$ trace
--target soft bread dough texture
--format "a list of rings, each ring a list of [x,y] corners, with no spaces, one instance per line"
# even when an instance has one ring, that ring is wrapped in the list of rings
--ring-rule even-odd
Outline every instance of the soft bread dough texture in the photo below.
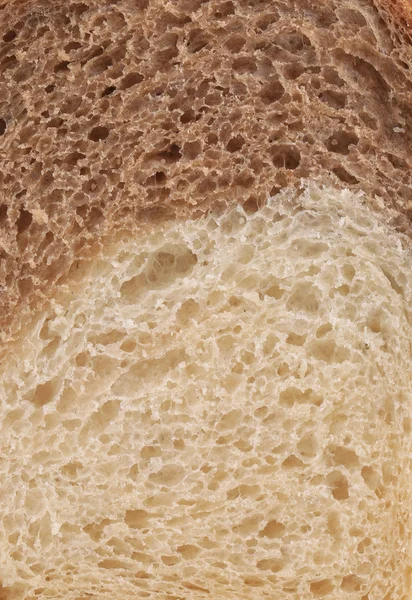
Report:
[[[5,598],[47,599],[114,598],[248,600],[279,599],[406,600],[411,594],[411,387],[412,287],[411,254],[406,238],[392,232],[359,195],[307,183],[303,193],[283,192],[249,215],[239,206],[201,219],[172,221],[141,230],[139,237],[124,233],[107,239],[99,259],[78,262],[66,282],[57,288],[46,309],[32,316],[15,343],[9,345],[0,365],[1,435],[1,513],[0,574]]]

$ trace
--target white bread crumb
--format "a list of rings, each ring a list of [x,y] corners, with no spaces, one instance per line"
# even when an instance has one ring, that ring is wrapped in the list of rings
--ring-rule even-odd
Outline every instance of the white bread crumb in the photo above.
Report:
[[[411,406],[411,257],[395,235],[353,193],[311,186],[299,198],[286,191],[249,216],[239,207],[222,214],[185,222],[169,222],[138,238],[123,236],[106,244],[101,258],[78,264],[71,279],[58,289],[48,311],[35,316],[0,364],[2,414],[1,454],[8,457],[2,476],[2,538],[0,574],[4,586],[20,598],[119,598],[308,599],[318,598],[383,600],[383,590],[394,589],[391,598],[406,598],[411,564],[410,496]]]

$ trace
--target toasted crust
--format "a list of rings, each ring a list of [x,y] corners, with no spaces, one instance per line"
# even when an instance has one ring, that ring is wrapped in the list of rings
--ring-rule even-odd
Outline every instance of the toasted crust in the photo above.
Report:
[[[409,232],[412,203],[411,147],[412,143],[412,80],[409,69],[412,53],[407,36],[412,6],[406,1],[346,2],[335,7],[329,2],[280,3],[239,0],[122,1],[98,3],[12,0],[0,6],[0,73],[4,94],[0,110],[0,325],[2,338],[7,339],[37,303],[47,301],[57,281],[68,274],[77,256],[98,251],[101,237],[121,228],[133,231],[152,220],[189,217],[233,203],[243,203],[251,210],[286,186],[299,187],[302,177],[363,191],[371,198],[380,197],[388,211],[385,217],[398,229]]]

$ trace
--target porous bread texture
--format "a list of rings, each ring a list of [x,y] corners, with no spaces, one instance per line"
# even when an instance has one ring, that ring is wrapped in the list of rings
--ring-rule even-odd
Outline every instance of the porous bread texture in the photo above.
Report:
[[[290,0],[283,2],[276,0],[112,0],[86,1],[16,0],[0,4],[0,74],[2,85],[0,109],[0,337],[5,338],[34,307],[82,253],[88,253],[104,231],[137,225],[142,220],[199,214],[214,206],[236,202],[252,209],[289,185],[299,185],[300,178],[308,176],[383,197],[396,226],[408,231],[412,197],[411,145],[412,141],[412,95],[410,33],[401,0]]]
[[[107,241],[99,260],[77,262],[69,280],[56,291],[48,309],[34,316],[0,363],[2,413],[0,439],[2,461],[0,571],[5,599],[106,599],[218,600],[261,599],[408,600],[411,596],[412,558],[411,497],[411,381],[412,291],[411,252],[403,237],[392,232],[354,193],[308,185],[301,196],[285,190],[249,216],[240,206],[196,220],[169,222],[135,236],[122,233]]]

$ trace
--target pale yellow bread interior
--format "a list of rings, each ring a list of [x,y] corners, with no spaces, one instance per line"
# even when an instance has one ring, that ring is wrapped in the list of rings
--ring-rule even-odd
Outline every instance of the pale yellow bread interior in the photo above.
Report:
[[[350,600],[408,600],[411,593],[411,388],[412,280],[411,253],[402,235],[391,232],[380,217],[365,206],[362,195],[306,184],[303,193],[285,190],[252,214],[239,207],[195,220],[173,221],[108,238],[101,257],[75,263],[65,284],[56,289],[48,307],[28,321],[17,340],[7,347],[0,365],[1,434],[0,573],[5,598],[84,600],[88,598],[187,600],[305,600],[323,598]]]

